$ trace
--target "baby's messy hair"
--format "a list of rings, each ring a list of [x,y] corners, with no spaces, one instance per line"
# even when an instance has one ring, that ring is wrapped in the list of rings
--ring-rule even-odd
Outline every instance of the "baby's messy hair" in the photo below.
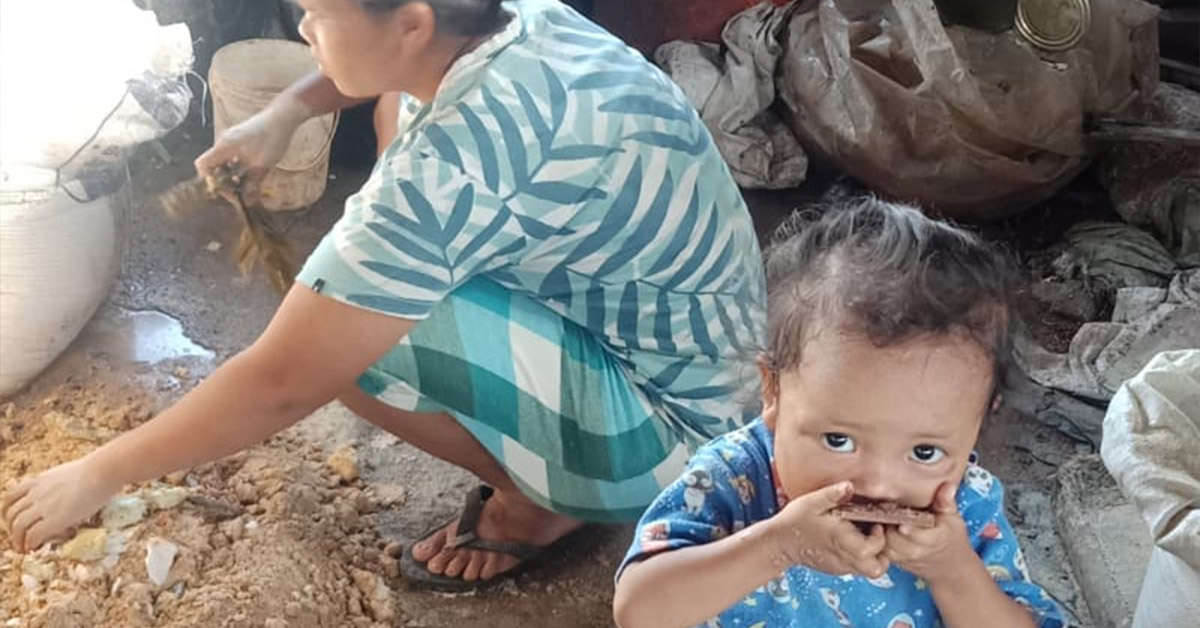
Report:
[[[799,366],[805,344],[816,333],[825,330],[863,335],[878,347],[891,346],[925,334],[941,335],[966,332],[994,357],[996,390],[1003,388],[1012,359],[1013,296],[1017,275],[1007,256],[972,233],[943,221],[930,219],[913,207],[868,197],[842,201],[817,211],[797,212],[778,229],[765,257],[768,292],[768,328],[767,367],[778,373]]]

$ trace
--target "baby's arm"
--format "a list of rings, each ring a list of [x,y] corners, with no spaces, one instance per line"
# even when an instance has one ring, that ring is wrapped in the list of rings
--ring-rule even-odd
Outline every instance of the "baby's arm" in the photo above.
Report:
[[[1062,628],[1061,611],[1043,590],[1029,580],[1014,531],[1004,516],[1002,485],[983,469],[975,467],[975,472],[987,481],[978,485],[979,489],[963,486],[955,499],[955,487],[947,483],[940,488],[933,503],[937,524],[931,529],[889,529],[887,555],[897,565],[924,579],[927,583],[946,628]]]
[[[930,590],[946,628],[1038,628],[1030,612],[1005,594],[996,584],[978,557],[972,554],[958,571],[949,571],[942,577],[930,583]]]
[[[664,552],[627,565],[617,584],[614,605],[614,619],[621,628],[665,628],[693,626],[716,616],[756,589],[779,575],[783,568],[773,560],[768,519],[715,542]]]
[[[847,481],[816,490],[789,502],[778,514],[725,537],[722,533],[717,540],[703,539],[705,529],[703,514],[675,520],[682,532],[672,530],[671,512],[663,504],[677,503],[678,483],[662,495],[647,513],[650,520],[639,527],[641,548],[632,556],[638,556],[619,574],[613,610],[616,622],[621,628],[664,628],[692,626],[716,616],[759,587],[776,578],[791,566],[806,566],[833,574],[858,573],[877,578],[887,571],[887,561],[880,556],[885,546],[882,526],[875,526],[871,535],[864,538],[855,525],[831,512],[852,497],[853,488]],[[654,534],[656,526],[663,526],[660,534]],[[667,520],[653,520],[664,513]],[[657,549],[660,553],[645,557]]]

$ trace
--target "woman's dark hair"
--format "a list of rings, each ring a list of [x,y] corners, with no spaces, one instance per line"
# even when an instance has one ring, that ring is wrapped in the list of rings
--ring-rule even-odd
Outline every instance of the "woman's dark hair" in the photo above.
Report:
[[[806,342],[822,330],[863,335],[877,347],[891,346],[921,335],[966,332],[994,357],[996,391],[1004,388],[1012,359],[1012,296],[1016,287],[1016,272],[1006,256],[973,234],[953,225],[926,217],[918,209],[869,197],[845,201],[816,212],[795,213],[779,230],[766,254],[766,276],[768,288],[768,367],[777,372],[798,367]]]
[[[394,10],[411,2],[422,2],[430,6],[435,16],[438,32],[448,35],[459,36],[474,36],[488,34],[498,31],[506,24],[508,16],[501,8],[501,0],[357,0],[364,9],[371,13],[383,13]]]

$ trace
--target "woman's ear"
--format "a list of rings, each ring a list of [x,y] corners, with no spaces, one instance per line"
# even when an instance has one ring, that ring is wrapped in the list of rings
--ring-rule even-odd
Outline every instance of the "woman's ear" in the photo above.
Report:
[[[760,356],[758,363],[762,385],[762,398],[763,418],[764,422],[769,429],[774,430],[778,415],[779,383],[778,372],[770,366],[769,359],[764,356]]]

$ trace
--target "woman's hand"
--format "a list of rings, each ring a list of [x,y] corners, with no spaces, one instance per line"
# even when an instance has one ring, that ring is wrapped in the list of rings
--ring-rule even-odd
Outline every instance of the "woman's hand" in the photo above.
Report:
[[[5,494],[0,507],[0,517],[9,533],[14,550],[30,552],[96,513],[120,489],[90,465],[90,458],[86,457],[51,468],[33,477],[26,478]]]
[[[300,104],[274,103],[266,109],[238,124],[225,130],[216,140],[214,146],[197,158],[194,163],[198,173],[201,177],[212,175],[221,166],[232,165],[234,171],[240,173],[242,178],[241,188],[243,200],[248,204],[256,204],[262,194],[261,185],[263,180],[284,155],[296,130],[307,117],[307,113]]]
[[[889,560],[884,556],[885,537],[882,525],[873,526],[870,535],[863,535],[855,524],[834,514],[831,510],[848,502],[853,495],[853,485],[849,482],[841,482],[812,492],[791,501],[774,517],[769,520],[780,569],[801,565],[832,574],[858,573],[873,578],[881,577],[889,568]]]
[[[933,508],[936,518],[935,527],[922,529],[909,526],[889,527],[886,532],[886,557],[895,564],[933,585],[940,579],[955,578],[962,572],[962,567],[973,565],[978,559],[970,543],[965,524],[957,510],[955,499],[957,484],[948,482],[941,485],[935,495]]]

